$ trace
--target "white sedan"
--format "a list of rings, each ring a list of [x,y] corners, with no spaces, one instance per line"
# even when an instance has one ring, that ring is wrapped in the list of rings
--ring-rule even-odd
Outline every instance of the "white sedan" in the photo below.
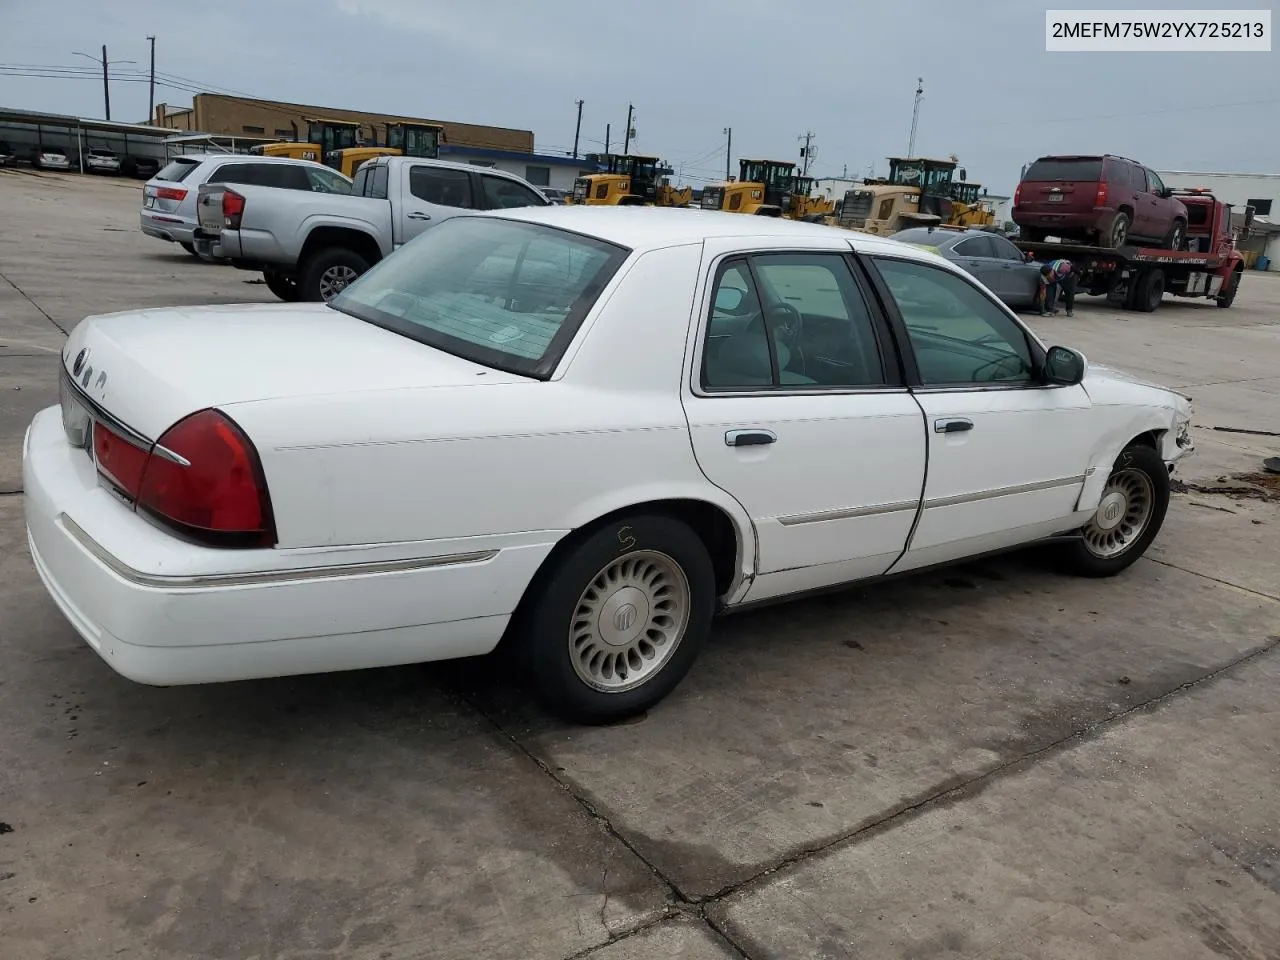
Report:
[[[523,657],[536,690],[558,711],[588,721],[612,720],[649,707],[672,690],[692,666],[717,612],[1048,540],[1079,574],[1115,575],[1146,551],[1165,518],[1173,463],[1190,450],[1188,401],[1177,393],[1092,365],[1072,349],[1046,346],[985,288],[941,258],[908,245],[811,224],[702,211],[551,206],[453,218],[390,256],[327,305],[246,305],[145,310],[86,318],[72,331],[63,356],[62,403],[35,416],[23,448],[30,552],[50,594],[73,625],[112,668],[139,683],[171,685],[374,667],[505,651]]]

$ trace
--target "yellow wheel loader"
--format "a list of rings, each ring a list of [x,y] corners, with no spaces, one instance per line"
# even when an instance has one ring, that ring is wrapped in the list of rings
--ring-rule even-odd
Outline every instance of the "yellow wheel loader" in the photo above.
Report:
[[[795,164],[784,161],[741,159],[739,179],[707,185],[702,192],[701,209],[716,210],[754,215],[782,217],[790,201]]]
[[[887,237],[909,226],[939,225],[950,221],[952,214],[951,180],[958,164],[953,160],[942,160],[889,157],[889,177],[879,179],[867,179],[862,186],[846,192],[837,215],[826,222],[848,229]]]
[[[295,140],[258,145],[251,148],[250,152],[264,156],[283,157],[333,164],[328,161],[329,154],[356,146],[360,139],[361,125],[357,122],[314,119],[304,119],[308,127],[307,141],[299,141],[295,132]]]
[[[952,183],[952,212],[946,224],[960,227],[982,229],[995,228],[995,207],[993,202],[980,195],[981,184],[962,181]]]
[[[814,177],[794,176],[788,200],[782,215],[786,218],[811,222],[822,222],[834,212],[834,201],[828,198],[812,196]]]
[[[347,177],[353,177],[361,164],[371,159],[382,156],[404,156],[433,159],[439,156],[439,144],[444,138],[444,127],[434,124],[388,123],[386,127],[386,143],[381,146],[375,144],[342,148],[328,154],[325,161]]]
[[[692,202],[692,188],[675,189],[666,177],[659,178],[658,171],[661,160],[656,157],[633,155],[604,154],[588,156],[589,160],[605,168],[602,172],[577,178],[571,193],[565,202],[570,205],[648,205],[666,207],[686,207]]]

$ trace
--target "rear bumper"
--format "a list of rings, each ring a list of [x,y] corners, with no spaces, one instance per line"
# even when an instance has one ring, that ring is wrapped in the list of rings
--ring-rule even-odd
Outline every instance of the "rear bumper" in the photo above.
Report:
[[[140,227],[144,234],[171,242],[192,243],[196,224],[180,216],[144,210],[140,212]]]
[[[378,560],[369,549],[223,551],[186,544],[141,518],[100,486],[89,455],[66,444],[57,407],[37,413],[24,439],[23,468],[28,541],[34,564],[51,597],[79,634],[115,671],[137,682],[160,685],[202,683],[374,667],[484,654],[497,644],[522,593],[553,544],[527,542],[510,548],[441,553],[422,543],[413,547],[427,556],[397,560]]]

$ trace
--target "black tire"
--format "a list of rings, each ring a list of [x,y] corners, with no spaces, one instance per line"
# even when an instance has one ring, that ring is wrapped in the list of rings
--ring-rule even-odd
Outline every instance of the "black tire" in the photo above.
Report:
[[[1143,555],[1160,531],[1167,512],[1170,493],[1170,480],[1167,467],[1158,452],[1145,444],[1132,444],[1121,453],[1112,468],[1099,509],[1100,514],[1106,506],[1107,491],[1126,474],[1136,471],[1147,478],[1151,500],[1149,512],[1139,535],[1115,555],[1103,556],[1090,547],[1089,536],[1099,518],[1095,515],[1083,529],[1081,539],[1064,545],[1060,557],[1067,570],[1077,575],[1097,578],[1113,576],[1121,572]],[[1126,500],[1121,521],[1117,526],[1122,528],[1132,501]]]
[[[1165,290],[1165,278],[1163,270],[1155,268],[1146,271],[1137,279],[1134,292],[1133,309],[1142,312],[1154,312],[1161,304]]]
[[[1125,245],[1128,239],[1131,220],[1128,214],[1121,211],[1116,214],[1108,230],[1099,235],[1099,245],[1106,248],[1117,249]]]
[[[1236,297],[1242,277],[1242,270],[1234,270],[1231,277],[1227,282],[1227,289],[1215,301],[1218,307],[1223,308],[1230,308]]]
[[[301,271],[299,284],[301,293],[300,299],[309,302],[325,302],[332,297],[323,296],[324,289],[331,289],[330,284],[337,282],[325,276],[332,271],[340,271],[345,269],[354,273],[347,281],[361,275],[369,269],[369,263],[358,254],[346,248],[335,247],[319,250],[307,260]]]
[[[291,302],[297,302],[301,297],[301,291],[296,278],[284,275],[274,271],[264,271],[264,281],[269,290],[282,301]]]
[[[187,242],[179,242],[180,247],[189,254],[194,257],[199,257],[199,254],[193,243]]]
[[[524,676],[532,681],[534,692],[550,710],[573,721],[588,723],[614,722],[645,711],[667,696],[686,675],[710,632],[715,606],[715,575],[706,546],[688,525],[670,516],[656,513],[622,516],[582,534],[535,577],[517,614],[514,640]],[[676,614],[685,624],[664,664],[633,688],[608,692],[592,686],[579,676],[571,646],[576,614],[588,601],[588,589],[615,564],[640,563],[652,558],[671,563],[670,569],[684,574],[686,612]],[[597,592],[595,602],[602,606],[600,617],[576,619],[578,628],[590,633],[590,624],[601,619],[622,588],[605,599]],[[587,637],[581,649],[603,651],[617,660],[624,658],[599,641]],[[635,638],[661,632],[660,622],[641,615],[651,630],[641,627]],[[594,655],[580,659],[580,663],[595,662]],[[625,603],[614,616],[624,615]],[[616,629],[633,630],[632,624]]]
[[[1031,243],[1040,243],[1045,241],[1047,233],[1043,228],[1020,227],[1019,239]]]
[[[1175,220],[1171,229],[1164,239],[1164,248],[1176,251],[1181,249],[1186,240],[1186,235],[1185,224],[1181,219]]]

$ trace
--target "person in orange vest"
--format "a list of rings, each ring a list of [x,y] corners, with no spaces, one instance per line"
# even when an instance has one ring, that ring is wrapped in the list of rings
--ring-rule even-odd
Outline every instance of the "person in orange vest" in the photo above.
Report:
[[[1041,317],[1060,312],[1056,309],[1056,295],[1061,290],[1067,317],[1073,317],[1074,300],[1076,289],[1076,278],[1070,261],[1063,259],[1056,259],[1041,267],[1038,296]]]

